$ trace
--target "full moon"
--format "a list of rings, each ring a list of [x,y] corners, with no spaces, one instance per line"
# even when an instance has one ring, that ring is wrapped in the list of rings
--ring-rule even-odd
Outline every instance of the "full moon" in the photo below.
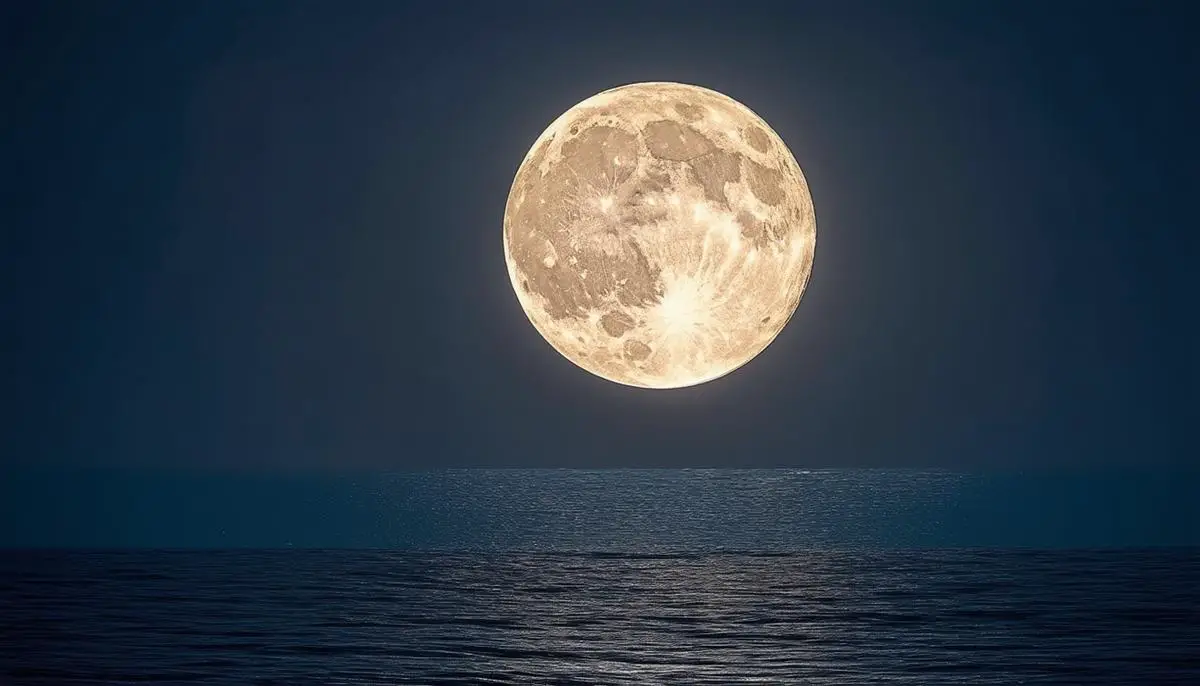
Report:
[[[692,85],[658,82],[629,85],[601,92],[570,108],[550,125],[535,142],[516,173],[504,214],[504,251],[511,282],[527,318],[555,350],[586,371],[620,384],[655,389],[680,388],[714,380],[739,368],[764,351],[794,314],[811,273],[816,241],[815,215],[808,185],[793,155],[778,135],[752,110],[721,93]]]

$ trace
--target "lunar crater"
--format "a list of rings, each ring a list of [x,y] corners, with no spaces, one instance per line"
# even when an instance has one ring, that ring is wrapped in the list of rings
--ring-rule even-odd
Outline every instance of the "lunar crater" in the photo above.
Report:
[[[555,349],[587,371],[622,384],[654,388],[688,386],[722,376],[746,363],[767,347],[794,312],[811,272],[816,229],[807,184],[791,153],[769,126],[743,105],[711,90],[677,84],[651,83],[621,87],[594,96],[561,115],[532,146],[513,182],[504,222],[505,255],[514,289],[531,323]]]

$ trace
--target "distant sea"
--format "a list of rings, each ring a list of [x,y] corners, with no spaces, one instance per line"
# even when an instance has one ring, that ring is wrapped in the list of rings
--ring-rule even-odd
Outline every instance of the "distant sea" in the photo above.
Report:
[[[61,505],[53,528],[43,528],[44,546],[19,538],[38,528],[10,517],[38,510],[7,505],[0,556],[0,684],[736,684],[1200,684],[1200,570],[1194,480],[1150,476],[975,476],[942,472],[758,470],[683,471],[463,470],[253,486],[243,477],[191,478],[116,474],[94,486],[108,495]]]

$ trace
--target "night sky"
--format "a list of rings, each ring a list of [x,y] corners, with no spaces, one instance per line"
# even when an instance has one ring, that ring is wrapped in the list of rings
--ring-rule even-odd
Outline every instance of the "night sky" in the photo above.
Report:
[[[27,3],[0,11],[3,58],[0,314],[5,402],[0,465],[75,473],[85,466],[266,473],[381,471],[430,466],[927,466],[959,469],[1121,465],[1179,468],[1197,455],[1196,212],[1200,53],[1187,3],[895,2],[466,3],[216,1]],[[527,321],[509,285],[501,244],[503,206],[517,166],[547,123],[585,97],[618,84],[679,80],[724,92],[762,115],[790,146],[811,186],[819,225],[814,273],[796,314],[775,343],[748,365],[717,382],[673,391],[642,391],[592,377],[553,351]]]

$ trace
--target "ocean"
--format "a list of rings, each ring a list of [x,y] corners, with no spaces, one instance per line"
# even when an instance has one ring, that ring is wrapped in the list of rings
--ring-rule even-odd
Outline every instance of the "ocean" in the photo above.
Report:
[[[360,487],[380,497],[367,509],[386,518],[393,545],[375,548],[255,547],[258,539],[242,536],[240,546],[164,550],[142,544],[109,550],[53,547],[0,550],[0,684],[687,684],[1200,684],[1200,546],[1134,547],[1131,541],[1194,511],[1192,501],[1155,504],[1166,514],[1151,516],[1119,496],[1130,480],[1108,492],[1089,476],[1088,487],[1056,480],[1073,507],[1038,503],[1028,477],[983,488],[978,477],[928,473],[760,471],[737,472],[460,472],[389,477]],[[315,537],[273,526],[259,532],[319,544],[332,528]],[[1002,525],[969,522],[994,512],[1005,501],[1013,520]],[[1195,521],[1157,539],[1186,543]],[[157,544],[151,528],[123,539]],[[233,490],[226,489],[223,507],[241,507]],[[1120,502],[1125,515],[1097,516]],[[164,504],[162,518],[180,516]],[[109,541],[94,528],[91,541]],[[1090,510],[1083,493],[1097,494]]]

